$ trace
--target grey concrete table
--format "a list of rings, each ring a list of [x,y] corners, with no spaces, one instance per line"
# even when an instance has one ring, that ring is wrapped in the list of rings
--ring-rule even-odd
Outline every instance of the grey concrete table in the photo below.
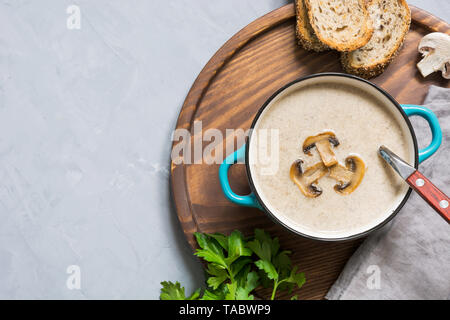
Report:
[[[95,299],[125,298],[154,299],[159,297],[160,280],[179,280],[190,290],[202,284],[203,276],[201,268],[186,243],[170,200],[168,168],[172,133],[182,103],[191,85],[203,66],[220,46],[235,33],[254,19],[287,3],[281,0],[191,0],[141,1],[105,0],[54,1],[1,0],[0,8],[0,299],[26,298]],[[446,0],[412,0],[408,1],[449,21],[450,3]]]

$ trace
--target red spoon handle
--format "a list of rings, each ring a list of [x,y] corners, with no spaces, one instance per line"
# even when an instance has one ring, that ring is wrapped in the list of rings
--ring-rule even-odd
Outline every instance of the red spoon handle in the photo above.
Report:
[[[433,207],[449,224],[450,222],[450,200],[448,196],[447,196],[428,180],[423,174],[416,170],[406,181],[416,192],[420,194],[423,199],[427,201],[429,205]]]

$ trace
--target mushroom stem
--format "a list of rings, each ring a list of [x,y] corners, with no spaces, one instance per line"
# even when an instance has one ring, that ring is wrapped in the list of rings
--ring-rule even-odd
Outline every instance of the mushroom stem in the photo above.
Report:
[[[323,140],[316,142],[316,147],[318,152],[321,157],[321,159],[325,166],[329,167],[334,165],[338,163],[338,162],[328,140]]]
[[[316,148],[320,156],[322,161],[326,167],[330,167],[337,164],[338,162],[333,151],[331,147],[333,146],[335,147],[339,145],[339,142],[333,132],[324,132],[317,135],[308,137],[303,144],[303,150],[306,154],[311,156],[311,149]]]

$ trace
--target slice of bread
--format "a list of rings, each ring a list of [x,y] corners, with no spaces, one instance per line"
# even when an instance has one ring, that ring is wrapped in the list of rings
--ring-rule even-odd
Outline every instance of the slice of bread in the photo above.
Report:
[[[366,9],[365,0],[304,0],[308,10],[309,20],[314,31],[319,40],[330,47],[339,51],[353,51],[365,45],[369,40],[373,31],[372,24]]]
[[[411,17],[410,10],[405,0],[372,0],[368,5],[368,10],[374,25],[374,31],[371,39],[365,46],[355,51],[341,54],[341,60],[343,68],[346,72],[358,75],[365,78],[371,78],[381,74],[393,59],[401,47],[410,27]]]
[[[319,40],[315,34],[313,29],[309,21],[307,9],[305,5],[304,0],[295,0],[296,20],[296,34],[300,45],[306,50],[311,50],[319,52],[329,49],[328,47]]]

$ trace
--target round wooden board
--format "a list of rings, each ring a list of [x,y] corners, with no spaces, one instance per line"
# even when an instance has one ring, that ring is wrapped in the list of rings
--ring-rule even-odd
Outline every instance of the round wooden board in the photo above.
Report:
[[[183,128],[192,131],[194,121],[202,121],[203,132],[210,128],[219,129],[225,135],[225,129],[248,129],[255,114],[269,96],[283,85],[299,77],[315,73],[330,71],[342,72],[337,52],[314,53],[305,51],[297,45],[295,34],[295,12],[293,4],[289,4],[254,21],[231,38],[211,59],[201,72],[192,87],[184,103],[177,122],[177,129]],[[358,240],[342,243],[322,243],[302,238],[287,231],[275,224],[262,212],[256,209],[240,207],[229,202],[223,195],[218,178],[218,165],[199,164],[187,165],[176,165],[171,162],[171,188],[179,219],[189,244],[196,248],[193,232],[219,232],[227,234],[236,229],[248,235],[252,233],[254,228],[262,228],[279,237],[282,248],[291,250],[293,263],[306,273],[307,283],[296,293],[300,299],[322,299],[362,240]],[[383,74],[372,81],[386,90],[401,103],[421,104],[430,84],[449,88],[449,81],[442,79],[439,73],[423,79],[415,66],[421,58],[417,51],[418,42],[425,34],[436,31],[450,33],[450,25],[426,12],[411,5],[412,25],[401,52]],[[239,194],[247,194],[249,190],[244,165],[234,165],[230,171],[230,179],[233,189]],[[257,293],[266,298],[269,293],[262,289]],[[289,298],[287,294],[280,294],[277,298]],[[223,154],[225,158],[225,145],[231,141],[225,141]]]

